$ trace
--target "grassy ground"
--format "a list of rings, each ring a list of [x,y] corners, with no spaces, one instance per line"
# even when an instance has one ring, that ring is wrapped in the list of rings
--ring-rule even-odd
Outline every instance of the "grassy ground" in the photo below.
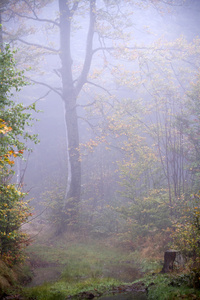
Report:
[[[47,300],[64,300],[71,296],[79,295],[79,298],[89,297],[91,292],[93,296],[99,296],[113,290],[118,290],[114,287],[121,287],[125,283],[137,281],[143,281],[148,291],[148,300],[156,300],[200,299],[200,291],[192,288],[190,282],[188,275],[180,273],[168,275],[160,274],[161,266],[158,259],[154,260],[149,258],[150,254],[153,250],[149,249],[148,253],[145,257],[142,252],[134,252],[121,247],[112,236],[101,238],[89,237],[83,234],[67,233],[61,237],[53,237],[48,230],[39,231],[34,233],[34,241],[28,248],[29,264],[34,273],[33,280],[23,290],[19,290],[20,295],[24,295],[24,299]],[[8,270],[2,266],[6,273],[2,280],[8,276]],[[9,277],[11,287],[14,279]],[[25,273],[29,273],[26,266]],[[143,278],[144,272],[147,273]]]
[[[38,235],[34,242],[28,249],[29,263],[35,275],[32,281],[24,291],[26,298],[43,299],[64,299],[68,296],[72,296],[85,291],[96,291],[97,295],[109,290],[115,286],[119,286],[123,282],[132,282],[142,276],[138,266],[134,261],[134,257],[132,251],[126,251],[119,247],[117,245],[111,237],[99,239],[69,232],[58,238],[52,237],[48,231]]]
[[[62,276],[68,280],[72,280],[80,278],[97,277],[113,277],[120,280],[125,280],[132,281],[140,275],[138,267],[134,262],[134,257],[131,252],[125,251],[122,249],[118,248],[114,245],[109,244],[109,239],[100,239],[85,238],[81,240],[77,235],[73,237],[69,234],[67,234],[60,239],[54,241],[40,240],[37,241],[29,247],[28,252],[32,266],[44,268],[54,267],[62,270]]]

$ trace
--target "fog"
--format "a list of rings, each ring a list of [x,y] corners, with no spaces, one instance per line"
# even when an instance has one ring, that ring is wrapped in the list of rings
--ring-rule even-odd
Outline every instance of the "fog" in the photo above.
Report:
[[[194,142],[199,124],[192,121],[198,116],[195,104],[198,99],[198,74],[200,59],[199,31],[200,25],[200,4],[199,0],[173,1],[109,1],[98,0],[94,1],[20,1],[16,2],[8,1],[1,10],[3,31],[3,40],[17,50],[16,59],[18,68],[26,70],[25,75],[30,84],[14,96],[15,101],[28,105],[35,102],[37,111],[32,114],[35,119],[29,133],[38,134],[39,144],[29,144],[33,151],[25,154],[25,160],[16,159],[14,180],[18,184],[23,182],[23,190],[28,192],[28,198],[33,211],[33,223],[29,224],[28,230],[39,232],[43,225],[45,235],[50,231],[54,238],[71,231],[100,240],[110,241],[114,239],[127,250],[145,249],[146,243],[152,238],[152,243],[159,244],[159,235],[161,231],[171,226],[170,217],[178,218],[180,202],[183,196],[199,189],[198,184],[199,176],[198,141]],[[166,240],[161,242],[159,250],[161,255],[167,244]]]

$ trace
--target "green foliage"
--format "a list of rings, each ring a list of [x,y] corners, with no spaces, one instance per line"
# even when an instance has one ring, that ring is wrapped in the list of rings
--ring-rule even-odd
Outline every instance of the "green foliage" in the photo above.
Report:
[[[199,189],[200,169],[200,77],[198,73],[188,92],[188,98],[185,104],[184,110],[182,114],[178,114],[176,120],[175,125],[178,129],[186,138],[184,148],[186,155],[188,166],[189,172],[192,177],[192,183],[191,181],[190,191],[197,193]]]
[[[0,75],[0,114],[1,128],[3,125],[6,130],[1,137],[1,151],[0,156],[5,155],[10,149],[13,153],[14,157],[18,156],[22,156],[23,152],[27,147],[25,146],[24,141],[31,140],[37,143],[37,139],[36,135],[30,134],[29,130],[26,130],[26,126],[31,126],[30,122],[34,119],[31,116],[31,111],[35,110],[35,103],[26,107],[21,103],[17,103],[12,100],[14,96],[14,91],[20,91],[21,87],[27,84],[24,80],[23,73],[25,72],[16,70],[15,62],[14,57],[14,53],[10,49],[9,45],[7,45],[4,51],[0,53],[0,68],[1,66]]]
[[[98,296],[113,289],[113,287],[117,286],[121,283],[119,281],[109,278],[101,278],[95,279],[91,278],[89,279],[83,280],[82,282],[78,282],[73,284],[70,284],[64,281],[59,281],[55,283],[51,284],[45,284],[39,287],[36,287],[31,289],[25,293],[26,297],[26,299],[31,299],[44,300],[42,299],[49,300],[63,300],[67,297],[73,296],[77,296],[78,297],[80,293],[89,292],[93,293],[93,294]],[[81,299],[81,294],[80,297]]]
[[[176,221],[174,221],[173,226],[172,236],[173,240],[173,247],[180,250],[187,260],[187,266],[190,268],[191,276],[193,279],[193,283],[194,287],[200,287],[200,246],[199,248],[200,242],[200,204],[199,206],[200,195],[196,194],[191,196],[188,202],[186,202],[182,209],[182,216]]]
[[[117,210],[123,215],[125,219],[126,219],[132,241],[136,240],[138,236],[141,237],[152,236],[171,225],[169,217],[169,205],[167,204],[166,197],[167,199],[166,191],[153,190],[149,193],[149,197],[137,198],[132,201],[128,207],[122,207]]]
[[[45,204],[47,208],[47,218],[50,222],[54,224],[55,231],[60,229],[61,225],[62,227],[61,217],[64,212],[64,205],[63,201],[64,197],[63,187],[59,186],[58,186],[51,190],[43,192],[43,199],[45,199]]]
[[[52,223],[50,224],[54,224],[54,230],[55,234],[59,234],[63,232],[64,229],[65,231],[65,226],[67,223],[70,227],[71,226],[78,227],[78,223],[74,226],[75,222],[75,220],[71,219],[71,216],[76,214],[76,210],[78,206],[78,204],[73,204],[72,206],[73,200],[72,198],[65,199],[65,188],[62,186],[57,185],[53,190],[50,190],[43,193],[43,199],[45,199],[47,210],[47,219]]]
[[[22,245],[27,243],[27,236],[19,230],[21,224],[25,222],[31,214],[30,213],[30,209],[27,202],[23,201],[25,194],[20,192],[15,186],[14,184],[10,185],[0,185],[0,194],[1,198],[0,207],[0,235],[1,251],[1,255],[4,261],[6,261],[10,266],[22,260],[23,258]]]
[[[200,295],[200,293],[198,290],[194,290],[190,285],[190,279],[188,275],[187,274],[177,275],[171,276],[173,275],[168,275],[154,274],[156,275],[147,276],[144,280],[145,283],[148,289],[148,299],[153,300],[161,300],[189,299],[187,300],[195,299],[199,299]]]
[[[2,297],[4,292],[5,293],[9,288],[17,283],[17,275],[13,269],[9,268],[7,264],[1,260],[0,261],[0,297]]]
[[[112,107],[106,117],[107,134],[114,139],[122,155],[118,162],[121,188],[121,193],[124,203],[121,208],[117,209],[125,219],[127,223],[123,237],[128,236],[133,245],[138,243],[141,237],[149,238],[160,231],[167,236],[169,234],[166,229],[173,226],[172,221],[177,221],[182,214],[182,207],[192,189],[196,193],[199,188],[200,161],[199,142],[200,125],[199,118],[200,114],[199,97],[199,89],[200,83],[199,76],[200,56],[199,58],[200,40],[197,38],[189,44],[183,36],[174,41],[170,43],[160,40],[152,45],[151,51],[132,52],[131,50],[124,51],[124,55],[128,57],[136,64],[139,58],[139,66],[138,71],[132,70],[124,71],[122,66],[118,72],[118,83],[129,91],[133,98],[113,101]],[[182,234],[185,231],[185,238],[188,246],[193,244],[193,235],[198,236],[197,225],[187,225],[187,216],[185,222],[179,219]],[[194,215],[196,211],[189,205],[190,213]],[[191,228],[184,230],[184,223]]]
[[[31,113],[26,111],[36,110],[34,105],[27,107],[20,103],[16,104],[12,99],[14,96],[13,92],[20,90],[22,86],[26,84],[23,75],[23,71],[16,70],[14,58],[14,54],[10,49],[9,45],[6,45],[5,50],[0,53],[0,133],[1,137],[0,142],[0,253],[2,258],[10,265],[17,263],[23,259],[22,248],[27,242],[27,237],[19,229],[23,223],[27,220],[30,215],[30,211],[27,202],[23,201],[26,194],[21,191],[20,186],[17,186],[10,181],[14,172],[13,167],[15,158],[22,158],[24,152],[27,148],[25,142],[28,140],[32,140],[36,142],[36,136],[30,134],[26,127],[30,125],[30,121],[32,120]]]

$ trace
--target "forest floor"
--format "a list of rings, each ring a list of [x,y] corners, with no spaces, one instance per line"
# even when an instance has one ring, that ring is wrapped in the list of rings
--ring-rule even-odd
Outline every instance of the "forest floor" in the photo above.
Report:
[[[15,294],[1,299],[24,299],[51,300],[74,299],[91,299],[97,297],[102,300],[124,300],[128,299],[141,300],[151,300],[200,299],[200,291],[188,287],[188,275],[182,272],[168,275],[159,273],[162,267],[158,259],[153,260],[147,256],[141,258],[141,253],[135,252],[122,247],[117,239],[111,236],[99,238],[88,236],[83,233],[68,232],[60,237],[56,237],[52,235],[47,226],[33,226],[26,229],[31,235],[33,241],[27,250],[27,254],[28,258],[25,267],[27,274],[27,278],[33,277],[31,281],[25,283],[25,287],[18,292],[19,297]]]
[[[69,232],[62,235],[62,237],[56,237],[52,235],[48,228],[44,225],[43,227],[34,226],[30,229],[28,226],[27,230],[33,239],[33,243],[27,248],[28,259],[28,263],[33,274],[32,280],[26,286],[25,290],[27,290],[29,295],[40,295],[48,293],[47,290],[53,291],[55,296],[63,290],[63,295],[74,295],[84,293],[92,289],[97,291],[98,296],[109,290],[117,294],[117,288],[114,292],[113,288],[120,286],[121,290],[126,289],[121,285],[126,281],[128,290],[132,290],[129,284],[143,276],[143,271],[138,263],[135,263],[136,259],[132,252],[122,248],[118,245],[113,237],[93,237],[80,233]],[[136,286],[134,287],[140,290],[142,289]],[[145,289],[143,285],[143,290]]]
[[[94,297],[101,297],[102,300],[116,299],[114,300],[129,299],[142,300],[146,299],[151,300],[186,299],[190,300],[195,299],[200,299],[200,291],[192,288],[188,285],[189,279],[187,273],[182,272],[176,272],[173,274],[160,274],[162,267],[160,260],[164,253],[157,254],[153,260],[150,248],[143,251],[144,254],[123,247],[115,236],[99,237],[89,236],[83,232],[81,233],[69,232],[60,237],[53,236],[45,226],[42,230],[38,230],[36,225],[35,232],[31,232],[34,242],[28,247],[29,262],[34,274],[33,280],[28,284],[27,289],[29,298],[38,299],[56,299],[60,300],[72,297],[78,299],[90,299]]]

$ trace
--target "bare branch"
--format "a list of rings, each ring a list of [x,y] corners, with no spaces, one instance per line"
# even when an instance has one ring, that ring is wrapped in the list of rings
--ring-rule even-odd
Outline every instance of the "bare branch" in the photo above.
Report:
[[[61,73],[60,69],[53,69],[54,73],[60,78],[61,78]]]
[[[29,223],[30,223],[35,219],[42,215],[48,208],[50,206],[46,207],[45,208],[42,212],[38,214],[34,217],[27,221],[21,224],[20,227],[21,227],[26,224]],[[39,233],[34,236],[34,237],[40,233],[42,229],[38,232]],[[32,236],[31,240],[33,238]]]
[[[95,125],[89,122],[89,120],[83,117],[79,116],[78,115],[78,119],[80,119],[87,123],[92,130],[93,130],[99,126],[97,125]]]
[[[34,101],[26,107],[25,106],[23,110],[28,110],[30,108],[36,103],[42,99],[43,99],[47,96],[53,91],[51,90],[50,90],[45,93],[45,94]]]
[[[79,104],[76,106],[81,107],[85,107],[83,108],[93,106],[96,102],[96,100],[93,101],[93,102],[83,105]]]
[[[124,48],[120,47],[110,47],[102,46],[104,47],[99,47],[93,50],[92,52],[93,56],[96,52],[101,51],[105,51],[110,52],[108,51],[113,51],[121,49],[132,50],[146,50],[151,51],[149,50],[158,51],[164,51],[168,50],[164,47],[157,48],[152,46],[145,46],[147,47],[143,46],[138,46],[136,45],[132,47],[124,46]],[[184,50],[180,48],[172,48],[170,49],[171,51],[184,52]]]
[[[58,90],[57,89],[52,87],[48,84],[38,81],[31,79],[27,77],[25,78],[32,82],[36,84],[39,84],[44,86],[48,88],[52,91],[56,93],[57,94],[62,98],[62,93],[58,92]]]
[[[177,75],[172,63],[170,63],[172,69],[175,76],[177,80],[184,92],[186,92],[186,90],[179,78],[178,75]]]
[[[59,27],[59,23],[58,23],[55,21],[47,19],[38,18],[38,17],[32,9],[33,14],[34,12],[35,17],[33,17],[26,15],[21,14],[12,10],[13,9],[8,9],[8,11],[9,11],[13,14],[11,15],[16,15],[22,18],[24,18],[36,21],[49,23],[55,25]]]
[[[103,90],[111,96],[111,93],[108,91],[110,90],[108,90],[102,86],[99,85],[95,83],[91,82],[87,80],[86,83],[90,84]]]
[[[3,34],[7,35],[12,38],[10,39],[13,41],[18,41],[27,45],[36,47],[37,48],[44,49],[50,51],[50,52],[59,53],[59,50],[57,50],[53,48],[45,46],[39,44],[33,43],[28,42],[20,38],[15,38],[11,36],[13,35],[7,32],[3,31]]]
[[[48,91],[42,96],[35,100],[30,106],[34,104],[35,103],[36,103],[41,100],[48,96],[52,91],[53,90],[50,90]]]

